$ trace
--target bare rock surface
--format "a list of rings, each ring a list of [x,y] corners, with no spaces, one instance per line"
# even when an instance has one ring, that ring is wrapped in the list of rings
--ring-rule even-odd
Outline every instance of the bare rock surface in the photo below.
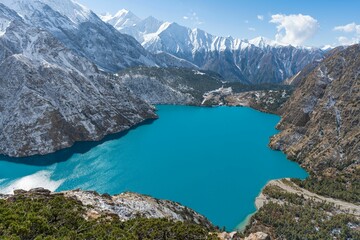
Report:
[[[138,217],[151,218],[165,218],[177,221],[196,223],[210,228],[212,225],[206,218],[193,210],[175,202],[156,199],[149,196],[128,192],[113,196],[105,195],[100,195],[95,192],[87,192],[79,190],[63,192],[66,197],[73,197],[80,201],[84,205],[90,205],[94,211],[101,215],[101,212],[106,212],[118,215],[120,219],[124,221]]]
[[[71,146],[77,141],[93,141],[102,139],[105,135],[125,130],[149,118],[156,118],[153,107],[136,97],[119,81],[100,71],[95,65],[66,47],[48,32],[25,23],[18,14],[0,3],[0,18],[7,19],[9,23],[0,39],[0,47],[5,50],[0,55],[0,154],[16,157],[47,154]]]
[[[270,147],[284,151],[290,159],[295,159],[312,172],[324,172],[328,171],[332,172],[341,171],[350,173],[358,169],[360,161],[360,69],[360,45],[356,45],[343,49],[335,49],[332,55],[319,64],[304,80],[289,100],[282,109],[282,119],[278,126],[282,132],[271,139]]]

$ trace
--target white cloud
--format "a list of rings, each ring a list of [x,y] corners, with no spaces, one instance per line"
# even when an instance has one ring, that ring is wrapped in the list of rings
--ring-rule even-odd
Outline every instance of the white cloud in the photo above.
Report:
[[[354,22],[346,25],[334,27],[334,31],[339,31],[344,33],[348,35],[346,36],[341,36],[337,38],[338,41],[340,45],[350,45],[360,43],[360,25],[358,25]]]
[[[338,26],[333,29],[336,31],[340,31],[348,33],[356,33],[360,35],[360,25],[355,24],[355,22],[342,26]]]
[[[256,31],[256,29],[252,27],[249,27],[248,30],[251,31]]]
[[[257,19],[261,21],[265,20],[264,19],[264,16],[262,15],[257,15]]]
[[[204,20],[203,22],[198,16],[196,12],[192,11],[191,11],[189,15],[185,16],[183,16],[183,19],[187,21],[189,21],[195,26],[201,25],[204,24]]]
[[[300,45],[315,35],[319,27],[318,21],[312,17],[308,15],[296,14],[298,15],[290,15],[276,14],[271,17],[270,23],[273,23],[277,25],[277,33],[275,37],[277,42],[284,44],[290,44],[296,46]]]
[[[349,38],[344,36],[341,36],[337,38],[338,41],[340,45],[351,45],[355,44],[360,43],[360,37],[353,37]]]

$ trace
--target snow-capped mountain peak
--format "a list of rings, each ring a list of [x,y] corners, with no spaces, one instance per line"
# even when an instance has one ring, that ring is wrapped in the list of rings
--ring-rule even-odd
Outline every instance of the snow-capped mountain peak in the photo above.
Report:
[[[34,12],[34,10],[40,10],[46,5],[47,5],[64,16],[70,19],[73,23],[78,24],[89,20],[92,14],[91,10],[73,0],[60,0],[62,1],[54,0],[1,0],[1,2],[17,12],[24,17],[28,16]]]
[[[130,11],[126,9],[122,9],[118,11],[114,16],[115,17],[121,17],[126,15],[129,14]]]
[[[264,48],[268,46],[274,47],[282,45],[274,41],[261,36],[260,36],[253,39],[249,40],[249,43],[255,46],[260,48]]]
[[[125,9],[123,9],[119,11],[114,15],[108,14],[101,16],[100,17],[103,21],[108,23],[112,25],[118,30],[120,31],[121,30],[128,27],[132,27],[138,24],[138,23],[142,20],[130,11]]]
[[[90,10],[72,0],[0,0],[5,2],[9,7],[17,12],[24,20],[28,24],[45,30],[49,32],[64,44],[68,48],[85,57],[96,65],[101,69],[106,71],[115,72],[130,66],[147,65],[153,66],[157,65],[153,56],[146,51],[136,40],[127,35],[121,34],[118,30],[102,21],[99,17]]]
[[[311,61],[322,59],[323,53],[321,49],[315,49],[285,45],[263,37],[259,37],[249,40],[231,37],[231,36],[226,37],[216,36],[198,28],[192,29],[173,22],[162,22],[152,18],[148,18],[131,27],[117,27],[121,33],[125,33],[132,36],[138,40],[145,49],[155,54],[166,53],[191,63],[202,69],[215,71],[231,81],[241,81],[245,83],[256,83],[267,82],[278,83],[295,74]]]

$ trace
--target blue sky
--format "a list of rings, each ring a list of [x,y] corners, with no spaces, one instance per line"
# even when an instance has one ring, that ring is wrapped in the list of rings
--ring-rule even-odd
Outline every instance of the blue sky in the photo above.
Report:
[[[360,0],[354,0],[100,0],[77,0],[98,14],[108,12],[113,14],[124,8],[129,10],[141,18],[145,18],[151,15],[161,20],[175,22],[192,28],[197,27],[215,35],[250,39],[258,36],[262,36],[285,43],[290,42],[300,45],[316,46],[345,44],[360,41]]]

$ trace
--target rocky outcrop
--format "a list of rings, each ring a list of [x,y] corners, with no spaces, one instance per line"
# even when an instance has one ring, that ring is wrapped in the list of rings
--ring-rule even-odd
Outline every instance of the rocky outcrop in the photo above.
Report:
[[[245,106],[253,108],[263,112],[277,114],[286,101],[288,100],[292,92],[292,89],[272,90],[258,90],[254,91],[234,92],[232,87],[226,88],[223,87],[216,90],[211,91],[204,94],[204,99],[201,105],[208,106],[216,106],[220,105],[231,106]]]
[[[48,32],[27,24],[14,12],[0,4],[0,18],[8,19],[10,23],[0,38],[0,45],[3,50],[0,55],[0,153],[16,157],[50,153],[71,146],[77,141],[84,141],[99,140],[108,134],[115,133],[125,130],[149,118],[157,118],[152,107],[129,92],[129,90],[116,79],[112,78],[98,70],[95,65],[66,47]]]
[[[147,196],[135,193],[128,192],[112,196],[105,194],[101,195],[96,192],[77,190],[68,191],[57,193],[53,193],[48,190],[39,188],[28,191],[20,190],[16,190],[13,195],[0,195],[0,199],[10,200],[20,196],[33,199],[40,198],[51,198],[59,195],[79,201],[86,209],[86,218],[92,219],[96,219],[103,216],[108,216],[115,215],[122,221],[126,221],[137,218],[156,218],[160,219],[165,218],[169,220],[191,223],[203,226],[210,230],[215,228],[214,227],[211,222],[203,216],[193,210],[175,202],[157,199]]]
[[[249,236],[244,239],[245,240],[270,240],[270,238],[268,234],[261,232],[255,232],[257,233],[253,233],[249,235]]]
[[[319,173],[335,174],[338,172],[352,172],[359,168],[360,158],[360,109],[359,105],[360,101],[360,45],[355,45],[344,49],[335,49],[330,56],[317,66],[314,70],[309,73],[289,100],[282,109],[282,120],[277,126],[282,132],[272,138],[270,145],[272,148],[284,151],[290,159],[298,161],[305,167],[312,172]]]
[[[113,196],[105,195],[100,195],[95,192],[87,192],[79,190],[63,192],[64,196],[74,198],[80,201],[85,206],[91,206],[92,214],[96,213],[100,215],[102,213],[109,213],[118,215],[121,220],[124,221],[140,217],[147,218],[165,218],[170,220],[193,223],[205,226],[210,229],[214,226],[203,216],[189,208],[186,207],[178,203],[170,201],[156,199],[149,196],[128,192]]]

